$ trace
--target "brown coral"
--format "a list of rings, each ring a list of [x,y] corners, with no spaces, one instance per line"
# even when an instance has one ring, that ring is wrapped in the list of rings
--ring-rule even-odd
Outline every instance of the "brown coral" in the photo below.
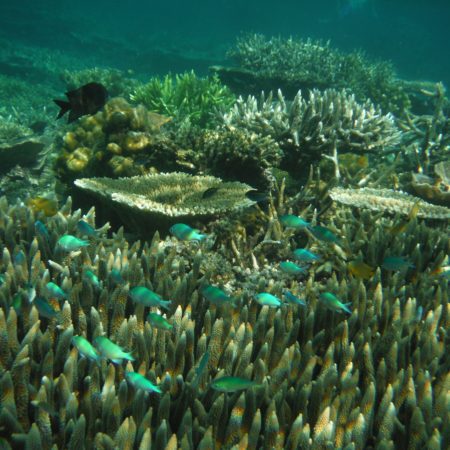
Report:
[[[388,251],[408,253],[419,272],[415,277],[378,272],[368,281],[347,276],[339,256],[330,251],[331,273],[327,274],[314,267],[301,287],[309,303],[305,309],[284,305],[278,309],[262,307],[251,300],[251,294],[269,283],[273,293],[282,288],[269,277],[250,284],[247,279],[276,263],[262,250],[254,259],[260,270],[253,270],[251,257],[243,256],[238,268],[225,249],[193,248],[188,243],[154,237],[151,243],[127,243],[121,230],[108,239],[103,231],[77,254],[62,256],[52,252],[56,241],[63,233],[75,234],[81,211],[71,212],[70,201],[52,218],[36,215],[22,204],[10,205],[0,199],[0,238],[3,246],[0,267],[3,276],[0,288],[1,388],[0,431],[2,448],[70,449],[75,448],[184,448],[201,449],[241,447],[250,449],[273,448],[365,448],[375,445],[381,448],[449,448],[450,426],[448,414],[449,356],[445,349],[449,327],[448,292],[447,279],[430,276],[434,264],[440,264],[449,250],[448,236],[421,223],[407,237],[386,243],[385,226],[392,222],[387,218],[375,223],[369,211],[360,211],[356,221],[346,207],[323,219],[349,241],[353,254],[364,252],[372,265]],[[216,279],[210,262],[219,254],[231,263],[238,308],[212,307],[197,292],[203,278]],[[103,360],[99,365],[81,357],[70,344],[72,335],[84,335],[89,341],[104,333],[120,345],[133,350],[134,362],[118,365]],[[173,302],[167,318],[174,326],[170,332],[153,329],[145,319],[144,307],[135,307],[128,297],[129,286],[146,285]],[[60,317],[44,318],[25,296],[30,281],[39,293],[50,279],[61,284],[68,293]],[[209,382],[224,373],[255,379],[260,384],[238,394],[217,393],[209,388]],[[320,307],[316,295],[327,288],[353,304],[351,316],[339,316]],[[160,396],[136,391],[125,379],[124,370],[136,370],[159,385],[163,392]],[[276,211],[272,211],[261,226],[268,238],[278,234],[284,243],[284,234],[271,225],[277,222]],[[97,291],[83,278],[83,265],[95,271],[104,284]],[[34,228],[35,219],[44,221],[49,231],[49,250]],[[194,386],[196,370],[206,350],[211,354],[200,383]],[[109,277],[112,269],[119,270],[125,282],[117,284]],[[241,235],[235,250],[242,251],[252,238]],[[85,218],[94,225],[94,210]],[[24,298],[20,307],[15,300],[17,294]],[[25,262],[18,256],[23,251]]]

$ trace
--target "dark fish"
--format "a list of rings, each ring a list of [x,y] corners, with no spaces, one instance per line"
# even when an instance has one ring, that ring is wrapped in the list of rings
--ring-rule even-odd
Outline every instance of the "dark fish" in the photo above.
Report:
[[[57,118],[58,119],[64,115],[69,110],[68,124],[72,122],[84,115],[89,115],[97,113],[105,104],[108,96],[108,93],[105,87],[99,83],[91,82],[77,89],[66,92],[65,94],[68,99],[68,101],[57,99],[53,101],[61,108]]]
[[[217,187],[212,187],[205,190],[202,195],[202,199],[206,199],[211,197],[216,194],[219,190],[219,188]]]
[[[263,192],[256,190],[250,190],[245,194],[248,199],[258,203],[261,203],[268,202],[270,196],[267,192]]]

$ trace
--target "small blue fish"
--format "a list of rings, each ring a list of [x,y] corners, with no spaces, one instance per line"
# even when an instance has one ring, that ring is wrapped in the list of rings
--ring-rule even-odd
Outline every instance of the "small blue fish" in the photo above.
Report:
[[[279,268],[285,273],[292,275],[302,275],[307,274],[307,270],[303,267],[298,266],[298,265],[293,262],[289,261],[284,261],[279,263]]]
[[[23,265],[25,262],[26,264],[26,256],[24,252],[22,250],[18,250],[14,255],[13,260],[14,264],[17,265]]]
[[[79,354],[98,363],[101,358],[100,354],[97,350],[88,340],[81,336],[72,336],[72,343],[78,350]]]
[[[125,376],[128,382],[137,389],[141,389],[141,390],[149,392],[153,392],[161,394],[162,390],[148,379],[142,375],[138,373],[134,372],[126,371]]]
[[[113,268],[110,273],[110,277],[116,285],[117,284],[124,284],[125,282],[125,281],[120,272],[118,269]]]
[[[20,293],[16,293],[13,297],[11,305],[18,314],[22,311],[21,310],[23,302],[23,298],[21,294]]]
[[[331,230],[323,226],[317,225],[315,226],[308,227],[308,228],[312,235],[318,240],[330,243],[336,243],[340,241],[340,238],[334,234]]]
[[[218,287],[211,285],[204,285],[200,290],[201,294],[211,303],[217,305],[222,305],[227,303],[234,304],[232,298],[226,294],[223,290]]]
[[[167,301],[162,299],[158,294],[144,286],[138,286],[130,289],[130,296],[133,301],[149,307],[160,307],[169,310],[171,302],[170,300]]]
[[[190,241],[192,240],[197,241],[201,241],[206,238],[206,234],[201,234],[189,226],[185,224],[181,223],[177,223],[170,227],[170,231],[174,236],[180,240],[186,241]]]
[[[162,330],[167,331],[172,329],[173,325],[169,323],[165,317],[156,313],[150,312],[147,317],[148,320],[152,327]]]
[[[348,306],[352,303],[343,303],[333,294],[329,292],[323,292],[319,297],[319,299],[325,307],[332,311],[340,313],[341,312],[345,312],[349,314],[353,314],[352,313]]]
[[[415,266],[407,258],[400,256],[391,256],[389,257],[385,257],[382,263],[381,267],[386,270],[393,271],[398,271],[404,269],[410,268],[414,268]]]
[[[34,225],[35,225],[35,229],[36,233],[42,237],[46,240],[49,241],[50,237],[48,230],[44,223],[39,220],[37,220]]]
[[[275,307],[277,307],[281,305],[281,303],[280,299],[270,293],[264,292],[256,295],[255,296],[255,300],[260,304],[264,306]]]
[[[53,282],[49,282],[46,284],[46,288],[50,296],[50,297],[58,299],[65,299],[67,296],[66,292],[61,288]]]
[[[306,221],[300,217],[295,215],[288,214],[286,215],[279,216],[279,221],[286,227],[292,228],[299,229],[305,228],[310,226],[310,223]]]
[[[114,343],[105,336],[99,336],[94,339],[94,344],[102,357],[108,359],[117,364],[121,364],[124,359],[130,361],[134,361],[135,359],[130,353],[124,352],[122,348],[118,345]]]
[[[86,270],[84,274],[87,280],[88,279],[96,289],[101,289],[101,283],[98,278],[96,274],[90,270]]]
[[[94,228],[87,222],[83,220],[79,220],[77,223],[77,227],[80,232],[83,236],[88,236],[93,237],[97,235],[97,230]]]
[[[295,305],[302,306],[306,306],[306,301],[297,297],[289,291],[287,290],[286,289],[283,293],[284,297],[287,301],[289,303]]]
[[[311,262],[320,261],[321,257],[318,255],[304,248],[300,248],[293,251],[294,256],[298,261],[307,262]]]
[[[254,381],[238,377],[230,376],[223,376],[212,381],[211,386],[212,388],[221,392],[230,393],[235,392],[239,390],[244,390],[259,384],[255,381]]]
[[[55,317],[58,313],[57,312],[49,302],[45,298],[41,297],[37,297],[33,302],[36,307],[38,311],[40,316],[51,319]]]
[[[60,238],[59,238],[57,242],[57,246],[68,252],[76,251],[83,247],[87,246],[89,245],[89,241],[80,239],[72,235],[65,235]]]
[[[208,350],[207,350],[202,357],[197,368],[195,370],[195,377],[192,382],[192,386],[195,388],[197,387],[201,377],[206,367],[209,360],[210,354]]]

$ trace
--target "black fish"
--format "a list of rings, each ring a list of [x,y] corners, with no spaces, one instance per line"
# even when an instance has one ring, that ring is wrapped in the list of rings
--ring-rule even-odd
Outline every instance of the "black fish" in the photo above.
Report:
[[[255,202],[259,203],[263,203],[268,202],[270,197],[269,193],[256,190],[250,190],[245,194],[247,198]]]
[[[77,89],[69,91],[65,94],[69,101],[55,99],[54,101],[61,109],[58,115],[57,120],[61,117],[69,110],[68,124],[72,122],[84,115],[94,114],[102,108],[106,102],[108,95],[106,88],[102,84],[93,82],[84,85]]]
[[[219,190],[219,187],[212,187],[205,190],[202,195],[202,199],[206,199],[211,197],[216,194]]]

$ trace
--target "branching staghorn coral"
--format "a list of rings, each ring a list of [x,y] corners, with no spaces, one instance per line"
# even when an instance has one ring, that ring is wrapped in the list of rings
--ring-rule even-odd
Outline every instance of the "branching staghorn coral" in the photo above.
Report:
[[[237,40],[236,46],[229,51],[229,56],[236,61],[240,68],[250,72],[254,75],[253,85],[259,85],[259,90],[275,90],[281,88],[291,99],[299,89],[328,88],[343,89],[350,89],[359,101],[370,99],[386,112],[402,112],[410,106],[410,101],[402,85],[402,81],[397,79],[394,68],[390,63],[382,61],[378,62],[371,61],[361,52],[344,53],[332,48],[329,42],[314,41],[310,39],[304,40],[291,38],[285,39],[280,37],[269,39],[259,34],[250,34]],[[233,84],[233,78],[227,80],[227,72],[219,70],[218,75]],[[234,78],[239,79],[238,74],[234,74]]]
[[[259,100],[251,96],[246,100],[240,97],[230,112],[223,115],[223,123],[230,128],[242,128],[266,136],[272,137],[280,146],[284,153],[284,164],[292,170],[302,168],[314,161],[320,160],[323,155],[335,157],[335,153],[341,151],[378,153],[391,148],[399,142],[400,134],[390,114],[384,115],[369,100],[360,105],[353,96],[343,91],[327,90],[323,92],[312,90],[306,100],[299,91],[291,103],[287,102],[280,91],[275,101],[270,93],[267,98],[262,94]]]
[[[450,149],[450,119],[446,110],[448,110],[448,100],[445,95],[445,86],[441,83],[437,83],[434,87],[434,91],[422,90],[422,93],[432,100],[434,110],[432,115],[422,115],[406,114],[402,119],[397,121],[402,132],[402,143],[405,147],[404,151],[405,155],[404,160],[410,160],[410,166],[406,170],[414,170],[427,175],[431,175],[433,165],[448,158],[448,153]]]
[[[274,310],[251,301],[251,292],[234,292],[240,307],[212,307],[200,296],[198,287],[205,276],[214,282],[210,261],[218,252],[155,236],[150,244],[129,244],[120,231],[107,239],[102,232],[77,254],[57,255],[54,245],[62,234],[75,234],[81,211],[70,211],[70,200],[52,219],[36,216],[22,204],[8,205],[3,198],[0,202],[2,254],[0,261],[0,329],[2,341],[0,383],[2,390],[0,417],[1,445],[7,450],[21,446],[39,449],[108,448],[182,448],[191,449],[244,447],[249,449],[338,447],[365,448],[373,444],[385,448],[447,448],[450,441],[447,407],[450,378],[448,374],[449,356],[445,349],[449,326],[447,279],[430,277],[426,272],[448,252],[448,239],[440,232],[419,224],[404,240],[395,239],[395,252],[413,251],[412,260],[421,272],[413,283],[401,276],[378,271],[371,280],[362,281],[339,269],[336,257],[332,274],[326,279],[315,278],[314,269],[305,284],[307,308],[282,307]],[[364,252],[372,264],[389,249],[382,228],[367,211],[356,217],[339,209],[328,224],[348,239],[354,252]],[[135,362],[116,364],[102,360],[99,364],[82,357],[70,343],[72,336],[84,335],[90,342],[102,334],[133,353]],[[174,329],[168,332],[152,328],[145,319],[145,309],[128,298],[129,288],[143,284],[173,302],[167,316]],[[30,283],[41,296],[49,280],[57,282],[67,293],[67,299],[52,303],[58,314],[52,318],[43,317],[28,297]],[[320,308],[316,295],[324,286],[352,303],[352,315],[346,318]],[[223,375],[234,375],[258,381],[259,385],[232,395],[214,391],[209,386],[211,381]],[[125,370],[138,372],[159,385],[162,395],[138,392],[125,379]],[[98,290],[83,275],[87,267],[96,272],[103,283]],[[36,218],[44,222],[49,232],[48,240],[35,233]],[[206,351],[211,355],[197,383],[196,369]],[[113,268],[120,272],[124,282],[118,284],[109,277]],[[85,219],[95,226],[92,209]]]

